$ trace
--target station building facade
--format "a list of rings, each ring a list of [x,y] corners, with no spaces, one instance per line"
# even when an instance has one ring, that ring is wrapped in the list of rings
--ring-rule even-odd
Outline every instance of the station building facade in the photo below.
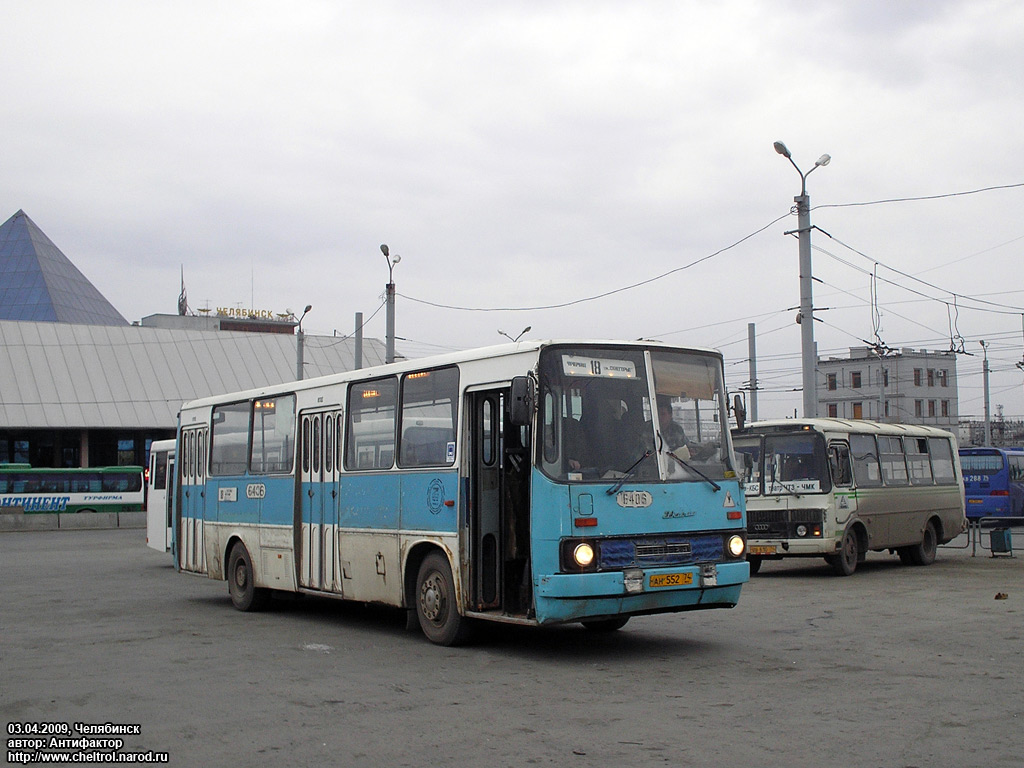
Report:
[[[174,436],[180,404],[191,399],[292,381],[296,378],[297,341],[294,318],[253,316],[152,315],[130,324],[23,211],[18,211],[0,227],[0,462],[26,462],[35,467],[78,467],[146,464],[150,442]],[[303,370],[305,379],[357,368],[355,339],[311,335],[303,334]],[[382,341],[364,338],[361,348],[362,366],[382,365],[386,356]]]

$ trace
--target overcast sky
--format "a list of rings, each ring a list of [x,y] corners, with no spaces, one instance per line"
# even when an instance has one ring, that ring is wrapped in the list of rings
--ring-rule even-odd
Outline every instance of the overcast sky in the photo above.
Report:
[[[812,202],[815,290],[819,354],[840,355],[877,337],[891,348],[948,350],[955,341],[974,356],[958,356],[961,416],[983,414],[981,339],[988,341],[993,411],[1024,418],[1024,262],[1024,150],[1024,5],[1019,0],[612,2],[136,2],[3,2],[0,222],[22,208],[128,319],[175,311],[182,267],[190,306],[295,310],[313,304],[303,328],[314,334],[351,333],[357,310],[369,317],[381,304],[388,273],[380,242],[403,258],[396,268],[398,349],[410,357],[497,343],[531,325],[530,338],[650,338],[723,350],[730,389],[747,385],[747,323],[756,322],[761,418],[787,416],[800,407],[797,244],[792,206],[801,178],[771,144],[783,140],[804,172],[825,152],[834,159],[807,179]],[[993,189],[974,194],[857,206],[851,204]],[[367,335],[384,337],[383,310],[366,322]],[[871,305],[871,272],[877,271],[877,316]]]

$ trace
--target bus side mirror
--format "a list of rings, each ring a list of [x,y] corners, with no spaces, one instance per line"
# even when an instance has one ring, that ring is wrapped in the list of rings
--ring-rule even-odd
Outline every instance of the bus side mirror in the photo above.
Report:
[[[511,385],[509,409],[509,418],[512,425],[519,427],[530,426],[535,399],[535,385],[533,379],[527,376],[519,376],[512,379]]]
[[[746,417],[746,410],[740,395],[736,394],[734,397],[734,401],[733,410],[738,429],[743,429]]]

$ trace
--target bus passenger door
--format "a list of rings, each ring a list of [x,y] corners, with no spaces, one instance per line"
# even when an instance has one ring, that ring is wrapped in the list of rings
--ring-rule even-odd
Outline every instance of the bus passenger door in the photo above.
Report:
[[[171,548],[173,519],[172,515],[173,507],[173,499],[175,498],[177,482],[176,475],[176,463],[174,451],[168,454],[166,474],[166,486],[164,502],[165,527],[163,532],[164,534],[164,552],[168,552]]]
[[[340,456],[338,449],[340,444],[339,433],[343,426],[342,411],[325,413],[324,420],[323,477],[323,529],[321,542],[322,564],[322,588],[329,591],[341,591],[341,585],[339,576],[338,531],[340,492],[339,483],[340,479],[339,470]]]
[[[474,611],[498,610],[507,615],[526,615],[532,602],[529,561],[529,439],[523,430],[508,423],[508,389],[471,392],[469,501],[470,578],[471,602]]]
[[[198,573],[206,573],[205,546],[206,474],[206,455],[208,440],[208,429],[202,428],[183,431],[181,441],[183,454],[179,461],[182,503],[178,529],[177,546],[178,565],[181,570]]]
[[[473,393],[472,448],[472,460],[469,485],[470,507],[472,601],[474,610],[486,610],[500,607],[502,534],[501,527],[501,484],[500,467],[501,433],[500,417],[504,400],[502,393],[492,391]]]
[[[333,412],[303,413],[301,420],[300,492],[300,585],[310,589],[333,591],[337,589],[337,529],[338,481],[336,447],[336,431],[340,416]]]

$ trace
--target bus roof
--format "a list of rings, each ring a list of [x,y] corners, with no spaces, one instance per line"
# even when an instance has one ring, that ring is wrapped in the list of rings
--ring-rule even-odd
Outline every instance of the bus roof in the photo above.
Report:
[[[950,437],[952,432],[932,426],[875,422],[866,420],[851,420],[832,418],[813,418],[811,419],[785,419],[760,421],[747,424],[742,430],[733,430],[733,435],[737,437],[765,432],[781,432],[798,431],[804,429],[825,433],[831,432],[896,436],[929,437]]]
[[[427,357],[403,360],[392,363],[258,388],[196,399],[183,404],[182,410],[213,405],[232,400],[241,400],[312,389],[322,386],[369,378],[481,360],[496,359],[521,355],[530,357],[549,345],[570,346],[576,345],[628,347],[640,349],[654,347],[714,356],[722,359],[722,353],[710,348],[676,346],[655,340],[624,341],[620,340],[561,339],[557,340],[531,340],[471,349]]]

